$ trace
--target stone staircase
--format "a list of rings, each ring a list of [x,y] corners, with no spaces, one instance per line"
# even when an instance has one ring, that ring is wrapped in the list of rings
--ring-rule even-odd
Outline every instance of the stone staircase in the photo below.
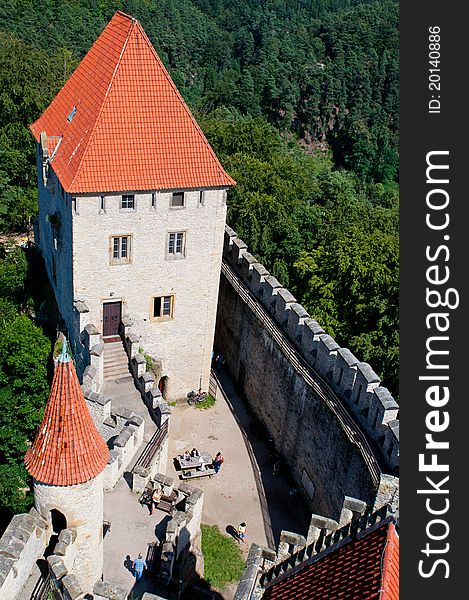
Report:
[[[125,377],[131,377],[128,364],[128,357],[124,349],[122,341],[104,343],[104,381],[121,379]]]

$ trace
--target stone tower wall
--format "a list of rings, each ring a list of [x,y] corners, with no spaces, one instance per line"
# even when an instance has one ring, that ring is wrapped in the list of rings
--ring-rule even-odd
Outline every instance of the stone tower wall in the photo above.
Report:
[[[132,333],[138,336],[146,353],[162,363],[162,376],[168,376],[166,395],[169,400],[185,396],[189,390],[208,386],[214,332],[226,209],[225,190],[205,190],[203,206],[199,204],[199,191],[185,192],[185,208],[170,208],[171,193],[157,193],[155,208],[152,208],[152,193],[135,193],[136,210],[120,210],[120,195],[105,196],[105,211],[100,211],[100,197],[83,196],[77,197],[77,212],[73,214],[73,264],[75,299],[84,302],[90,311],[81,315],[81,328],[91,322],[102,333],[103,301],[122,301],[122,317],[129,317],[132,323]],[[127,264],[110,264],[111,237],[120,235],[131,235],[131,261]],[[152,301],[153,296],[174,294],[174,314],[171,320],[153,320]],[[167,252],[168,232],[185,232],[185,258],[170,258]]]
[[[102,475],[82,484],[70,486],[53,486],[34,481],[34,494],[36,510],[51,524],[51,510],[56,509],[63,513],[66,519],[66,527],[76,531],[76,538],[74,544],[76,552],[76,557],[72,568],[83,590],[91,591],[96,581],[101,579],[103,567],[103,492]]]

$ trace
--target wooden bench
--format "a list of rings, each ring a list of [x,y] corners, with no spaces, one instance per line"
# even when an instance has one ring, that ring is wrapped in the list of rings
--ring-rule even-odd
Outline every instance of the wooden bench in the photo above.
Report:
[[[201,477],[208,476],[210,477],[216,473],[214,468],[206,467],[205,470],[201,470],[193,469],[189,470],[187,469],[183,471],[180,475],[181,479],[189,479]]]

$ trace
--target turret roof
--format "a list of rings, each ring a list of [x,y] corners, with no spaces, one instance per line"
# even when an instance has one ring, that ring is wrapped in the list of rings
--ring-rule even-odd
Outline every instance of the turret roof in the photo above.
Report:
[[[106,443],[99,433],[92,419],[81,389],[73,363],[66,351],[66,343],[56,366],[49,397],[46,405],[44,417],[32,445],[26,453],[25,462],[27,470],[36,480],[49,485],[68,486],[83,483],[95,477],[102,472],[109,460],[109,451]]]
[[[114,192],[118,191],[225,187],[235,184],[234,180],[225,172],[166,70],[139,22],[118,10],[64,86],[43,114],[31,127],[36,140],[40,142],[41,132],[45,132],[49,161],[65,190],[72,193]],[[52,151],[50,138],[55,138]]]

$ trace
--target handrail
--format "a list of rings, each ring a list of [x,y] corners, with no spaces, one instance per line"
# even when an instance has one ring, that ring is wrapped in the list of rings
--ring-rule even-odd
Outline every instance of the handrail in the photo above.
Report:
[[[144,449],[134,466],[134,468],[138,466],[145,468],[149,466],[152,459],[168,435],[169,420],[166,420],[163,424],[154,434]]]
[[[310,366],[287,338],[282,330],[275,322],[266,309],[247,287],[229,265],[223,259],[221,267],[221,272],[236,291],[241,300],[248,306],[274,340],[282,353],[290,363],[294,369],[326,404],[335,415],[348,438],[351,443],[357,446],[370,472],[374,486],[378,487],[380,479],[381,470],[378,462],[365,436],[349,413],[341,400],[314,368]]]

